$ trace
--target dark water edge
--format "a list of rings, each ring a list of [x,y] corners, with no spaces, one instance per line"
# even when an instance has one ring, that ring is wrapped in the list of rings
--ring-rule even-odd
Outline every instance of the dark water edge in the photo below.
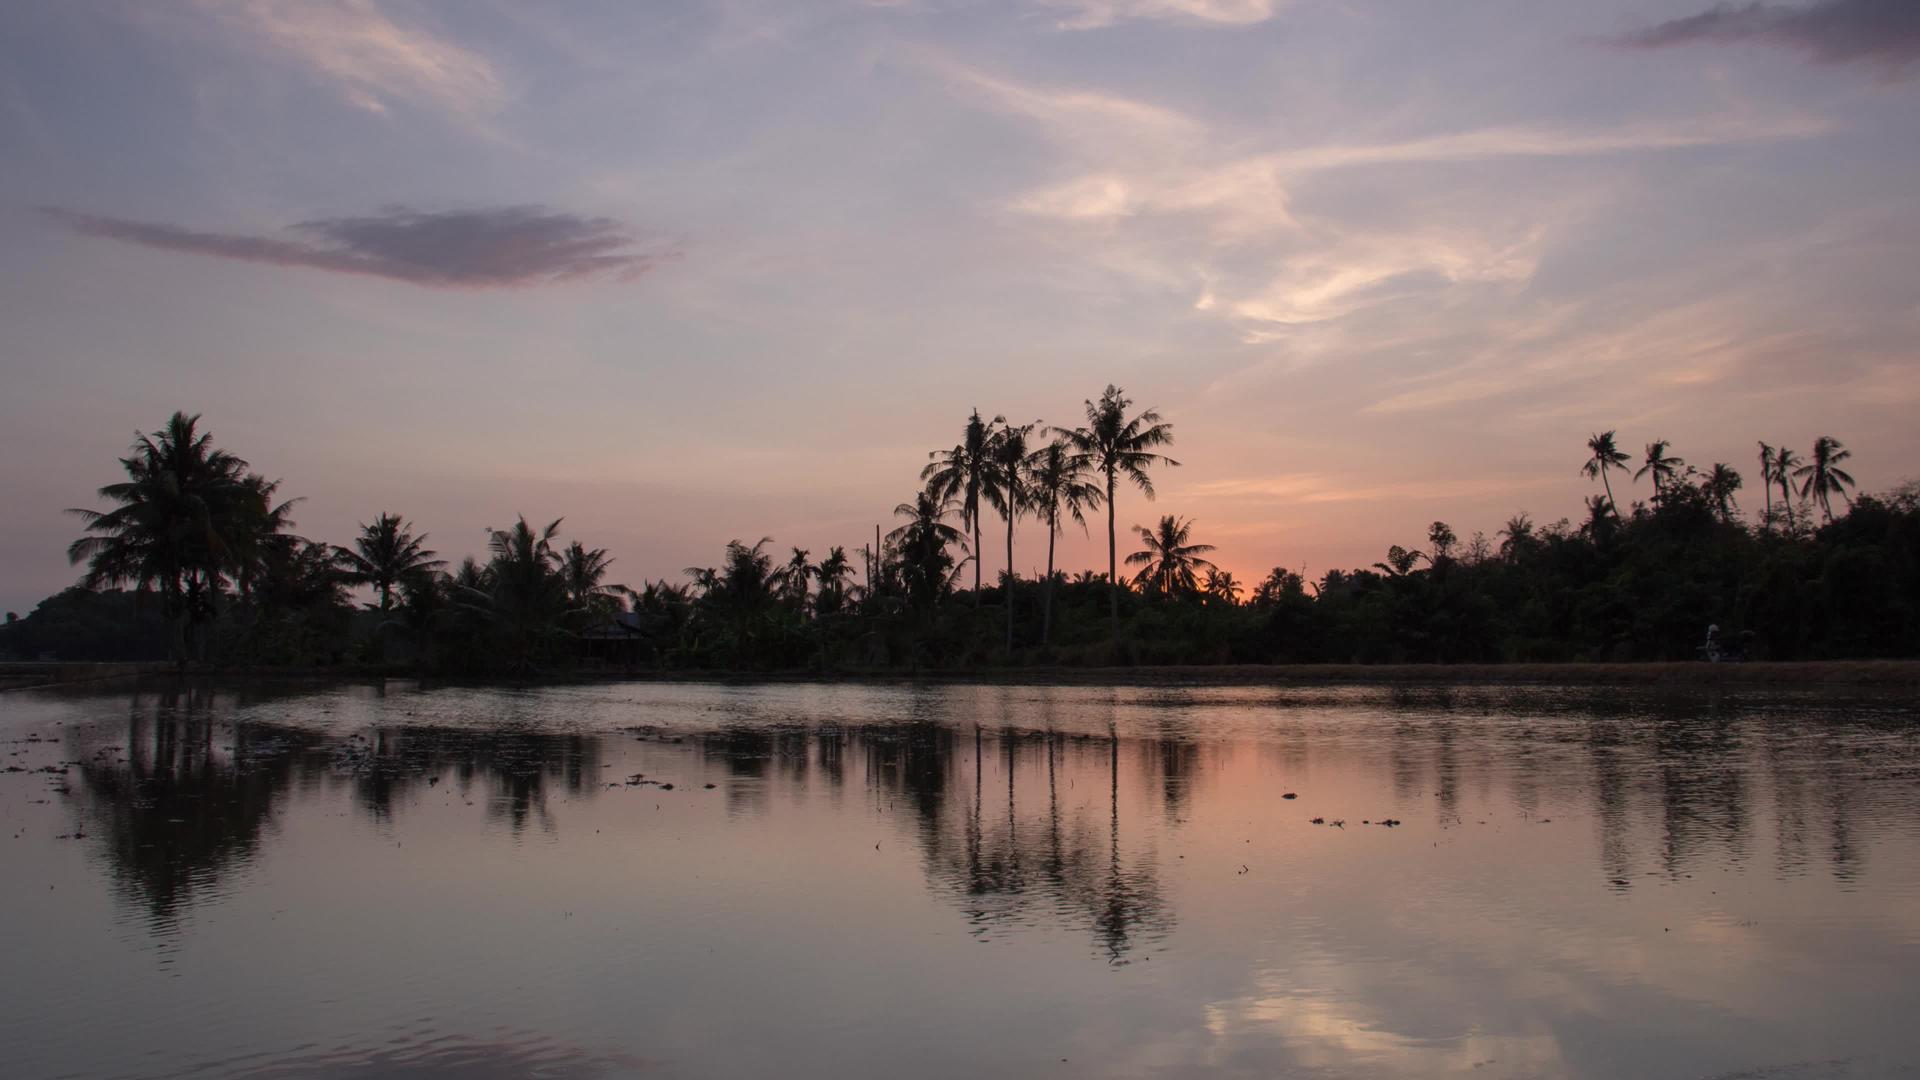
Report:
[[[1920,958],[1920,706],[1901,688],[1466,685],[1014,685],[972,682],[627,682],[505,688],[264,680],[165,682],[0,696],[0,804],[9,977],[0,987],[0,1073],[9,1076],[1536,1076],[1915,1076]]]

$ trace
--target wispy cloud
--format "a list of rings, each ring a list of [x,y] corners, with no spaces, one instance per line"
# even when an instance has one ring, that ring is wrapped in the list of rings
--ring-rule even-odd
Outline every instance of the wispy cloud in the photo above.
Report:
[[[1761,42],[1798,49],[1817,61],[1830,63],[1861,62],[1878,65],[1898,74],[1920,58],[1920,4],[1910,0],[1823,0],[1810,6],[1794,7],[1761,3],[1721,4],[1697,14],[1661,23],[1625,35],[1619,42],[1633,47],[1654,48],[1697,43]]]
[[[395,22],[372,0],[336,0],[327,4],[286,0],[199,0],[195,8],[238,36],[302,66],[331,85],[349,105],[384,115],[396,104],[435,109],[475,123],[496,112],[507,100],[506,84],[487,57],[420,28]]]
[[[1263,22],[1273,17],[1278,5],[1275,0],[1043,0],[1046,6],[1064,12],[1059,24],[1063,29],[1082,30],[1099,28],[1134,19],[1155,19],[1200,25],[1227,26],[1245,26]]]
[[[423,286],[450,288],[526,287],[606,277],[629,281],[654,267],[673,252],[633,250],[644,238],[613,219],[573,215],[531,205],[480,210],[427,213],[391,206],[372,216],[312,220],[291,226],[294,238],[200,231],[178,226],[87,214],[56,207],[42,208],[45,214],[75,232],[151,248],[265,264],[385,278]]]

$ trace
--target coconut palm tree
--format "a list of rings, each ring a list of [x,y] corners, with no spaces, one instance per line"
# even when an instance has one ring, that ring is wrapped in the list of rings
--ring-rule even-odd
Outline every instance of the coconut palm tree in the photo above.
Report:
[[[779,572],[779,591],[783,599],[804,615],[810,596],[810,586],[812,575],[810,551],[793,546],[787,564]]]
[[[1810,497],[1821,506],[1825,520],[1832,522],[1830,499],[1836,493],[1845,501],[1850,501],[1846,489],[1855,485],[1854,479],[1839,466],[1852,456],[1836,438],[1822,435],[1813,445],[1811,461],[1793,470],[1793,476],[1802,480],[1799,492],[1804,499]]]
[[[1237,605],[1243,588],[1230,572],[1214,568],[1207,571],[1202,588],[1205,595],[1211,599],[1223,602],[1229,606]]]
[[[1055,546],[1063,513],[1086,528],[1085,510],[1098,508],[1102,501],[1101,489],[1092,479],[1086,456],[1075,453],[1065,440],[1057,438],[1032,454],[1027,463],[1030,486],[1029,496],[1036,513],[1048,527],[1048,552],[1043,604],[1042,644],[1049,641],[1055,574]]]
[[[938,505],[958,497],[962,526],[971,532],[974,552],[979,549],[981,496],[991,482],[995,467],[991,459],[994,428],[1006,422],[998,415],[991,421],[983,420],[976,407],[970,415],[960,443],[950,450],[929,453],[930,461],[920,475]],[[980,564],[976,560],[974,568],[976,606],[981,602]]]
[[[1660,500],[1666,483],[1672,481],[1685,462],[1677,457],[1669,456],[1670,441],[1662,439],[1647,444],[1643,466],[1632,475],[1635,481],[1650,474],[1653,482],[1655,503]]]
[[[1701,490],[1716,511],[1723,523],[1730,523],[1737,508],[1733,494],[1743,486],[1742,476],[1728,464],[1716,462],[1700,483]]]
[[[844,547],[836,545],[830,549],[828,556],[812,568],[811,573],[820,586],[814,600],[816,614],[824,616],[838,613],[846,606],[853,570]]]
[[[1583,474],[1590,478],[1598,477],[1602,480],[1609,504],[1617,518],[1617,507],[1611,494],[1608,473],[1613,470],[1628,471],[1629,455],[1616,446],[1614,429],[1603,433],[1592,434],[1587,444],[1591,456],[1582,468]]]
[[[570,611],[588,621],[610,618],[620,608],[620,596],[627,591],[623,586],[603,583],[612,560],[605,549],[587,549],[577,540],[558,552],[557,566]]]
[[[1182,521],[1172,515],[1165,515],[1154,530],[1139,526],[1133,527],[1145,547],[1125,559],[1128,565],[1142,567],[1132,580],[1132,585],[1144,593],[1169,597],[1196,591],[1199,583],[1197,571],[1214,569],[1214,565],[1200,556],[1215,550],[1213,545],[1189,543],[1193,520]]]
[[[910,602],[917,608],[931,608],[951,587],[953,577],[969,558],[966,536],[961,530],[948,523],[948,519],[957,515],[964,517],[964,510],[952,500],[940,500],[931,490],[921,490],[912,502],[899,504],[895,509],[895,515],[908,520],[888,534],[887,540],[899,557],[899,568]],[[948,553],[948,547],[959,547],[963,557],[957,561]]]
[[[1795,524],[1795,517],[1792,502],[1791,477],[1801,465],[1801,459],[1797,453],[1788,448],[1783,444],[1775,449],[1772,470],[1774,482],[1780,489],[1782,501],[1782,509],[1786,516],[1790,530]]]
[[[1115,526],[1116,500],[1119,481],[1124,475],[1152,501],[1155,492],[1147,471],[1156,465],[1179,466],[1179,462],[1152,451],[1173,441],[1172,427],[1151,408],[1130,419],[1125,414],[1132,403],[1117,386],[1109,384],[1098,401],[1085,401],[1086,426],[1071,430],[1053,428],[1053,434],[1066,438],[1076,453],[1086,458],[1089,468],[1105,477],[1103,496],[1108,510],[1109,570],[1111,617],[1117,634],[1119,618],[1119,584]]]
[[[1006,559],[1005,596],[1007,649],[1011,653],[1014,643],[1014,586],[1017,580],[1013,555],[1014,530],[1017,518],[1030,511],[1029,500],[1030,479],[1028,469],[1029,439],[1038,421],[1024,425],[1004,424],[991,438],[988,456],[991,468],[983,492],[991,505],[1002,515],[1006,523]]]
[[[1391,577],[1404,577],[1411,573],[1418,560],[1428,558],[1424,552],[1406,549],[1396,544],[1389,547],[1386,561],[1374,563],[1375,567]]]
[[[371,523],[362,524],[352,548],[336,548],[349,583],[372,586],[379,595],[378,611],[391,611],[394,589],[412,575],[444,569],[446,563],[436,557],[438,553],[425,547],[426,533],[416,537],[411,533],[411,525],[398,514],[382,513]]]
[[[562,519],[557,519],[536,532],[522,514],[510,529],[487,529],[490,559],[485,572],[487,610],[504,636],[510,670],[523,671],[536,667],[552,638],[561,632],[561,623],[568,607],[565,583],[557,571],[560,558],[554,545]]]
[[[1766,502],[1762,523],[1764,528],[1771,529],[1773,520],[1773,513],[1771,503],[1772,494],[1774,461],[1774,448],[1764,441],[1758,441],[1758,457],[1761,467],[1761,480]]]
[[[68,547],[70,563],[88,563],[81,585],[91,588],[131,583],[141,593],[159,590],[163,616],[170,625],[170,653],[177,662],[186,662],[192,631],[212,618],[216,597],[252,531],[275,516],[266,502],[272,487],[247,473],[247,461],[213,446],[211,435],[198,430],[200,417],[177,412],[153,435],[137,434],[128,456],[119,460],[128,479],[98,489],[99,498],[117,505],[105,512],[82,508],[68,511],[84,521],[84,535]]]

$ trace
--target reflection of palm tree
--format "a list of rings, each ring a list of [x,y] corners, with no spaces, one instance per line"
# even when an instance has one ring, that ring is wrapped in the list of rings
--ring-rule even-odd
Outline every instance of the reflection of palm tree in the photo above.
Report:
[[[445,562],[436,558],[437,552],[424,547],[426,534],[415,537],[411,532],[409,523],[396,514],[382,513],[371,524],[363,524],[352,549],[339,548],[339,555],[352,583],[372,586],[379,595],[379,611],[391,610],[393,588],[412,576],[430,573],[445,568]]]
[[[1825,518],[1829,523],[1832,519],[1830,499],[1835,493],[1848,500],[1847,488],[1854,485],[1854,479],[1839,465],[1852,456],[1838,440],[1830,436],[1820,436],[1814,444],[1811,461],[1794,470],[1793,475],[1802,480],[1800,493],[1803,498],[1812,497],[1821,507]]]
[[[1155,529],[1136,526],[1135,530],[1145,547],[1127,558],[1127,564],[1142,567],[1131,583],[1144,593],[1169,597],[1194,592],[1198,586],[1197,570],[1213,569],[1213,564],[1200,556],[1215,549],[1212,545],[1189,543],[1193,522],[1166,514]]]
[[[1582,469],[1584,475],[1602,479],[1609,505],[1617,518],[1617,507],[1611,494],[1608,473],[1613,470],[1627,471],[1629,455],[1619,449],[1615,442],[1615,431],[1611,430],[1604,433],[1592,434],[1587,445],[1591,456]]]
[[[1152,500],[1156,494],[1146,470],[1158,465],[1177,466],[1179,462],[1152,451],[1173,441],[1172,425],[1163,422],[1157,412],[1149,408],[1130,420],[1125,413],[1131,403],[1119,388],[1109,384],[1098,402],[1085,401],[1087,426],[1072,430],[1054,428],[1054,433],[1065,438],[1092,469],[1105,477],[1104,499],[1108,509],[1109,571],[1111,614],[1114,629],[1118,630],[1120,583],[1117,574],[1116,501],[1119,478],[1124,476]]]
[[[1085,528],[1084,510],[1098,507],[1102,500],[1100,489],[1091,479],[1086,457],[1073,452],[1067,442],[1057,439],[1033,454],[1027,462],[1031,484],[1030,495],[1038,515],[1048,526],[1048,554],[1043,603],[1042,644],[1049,641],[1055,572],[1055,544],[1063,513]]]
[[[921,475],[936,503],[942,505],[958,496],[961,525],[972,533],[972,551],[978,552],[980,544],[980,505],[982,494],[990,485],[994,470],[992,459],[994,426],[1004,423],[1004,418],[996,416],[991,422],[983,420],[977,408],[972,413],[964,430],[962,441],[950,450],[929,453],[930,462],[923,470]],[[981,602],[980,565],[975,563],[975,605]]]

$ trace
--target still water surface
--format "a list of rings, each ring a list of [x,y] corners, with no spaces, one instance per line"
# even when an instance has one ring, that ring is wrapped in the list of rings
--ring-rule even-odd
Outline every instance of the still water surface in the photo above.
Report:
[[[136,689],[0,695],[0,1075],[11,1077],[653,1076],[1128,1077],[1225,1076],[1864,1077],[1920,1075],[1920,709],[1907,697],[1834,699],[1828,692],[1721,692],[1676,697],[1624,690],[635,684],[511,691],[390,685]]]

